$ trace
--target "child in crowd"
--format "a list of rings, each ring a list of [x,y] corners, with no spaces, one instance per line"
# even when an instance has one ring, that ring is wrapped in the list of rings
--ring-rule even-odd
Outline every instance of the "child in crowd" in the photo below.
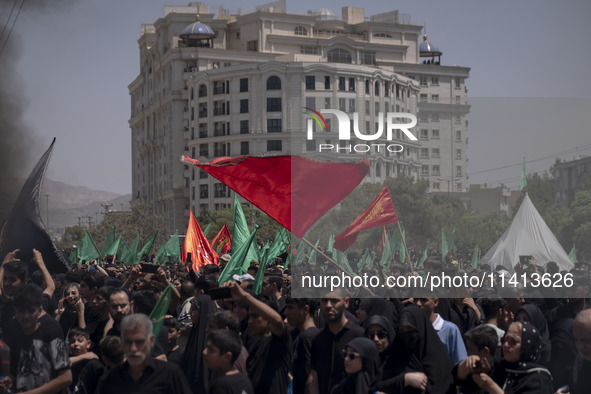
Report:
[[[207,346],[203,352],[205,364],[211,371],[220,376],[211,383],[208,392],[210,394],[253,394],[254,390],[249,378],[234,367],[234,363],[240,354],[242,349],[242,345],[239,337],[234,331],[222,329],[210,332],[208,336]]]
[[[182,367],[182,362],[184,353],[183,349],[179,346],[178,341],[181,335],[181,324],[177,319],[171,318],[167,318],[164,322],[164,326],[168,328],[168,342],[167,357],[167,361],[175,363]]]
[[[78,386],[81,371],[85,368],[89,361],[98,359],[98,356],[94,353],[89,351],[91,344],[89,337],[89,333],[79,328],[75,327],[70,329],[68,336],[68,340],[70,356],[71,367],[73,380],[69,387],[69,392],[74,392],[77,384]]]

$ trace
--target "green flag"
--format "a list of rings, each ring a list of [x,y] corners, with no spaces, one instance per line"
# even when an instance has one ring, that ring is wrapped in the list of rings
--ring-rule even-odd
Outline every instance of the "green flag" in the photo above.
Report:
[[[527,185],[526,176],[526,165],[525,156],[523,159],[523,163],[521,176],[521,180],[519,188],[520,191],[524,189]]]
[[[166,313],[167,314],[169,306],[171,299],[171,283],[164,289],[156,304],[150,314],[149,317],[153,324],[153,334],[157,339],[165,318]],[[152,351],[155,346],[157,341],[155,341]]]
[[[76,264],[78,261],[78,252],[79,248],[78,247],[74,247],[69,256],[69,259],[71,263]]]
[[[158,230],[156,230],[152,237],[149,239],[137,255],[136,258],[136,262],[135,264],[141,260],[142,256],[147,255],[149,255],[150,252],[153,244],[157,236],[158,232]]]
[[[139,245],[141,231],[138,233],[131,246],[124,250],[122,254],[121,259],[125,265],[133,265],[137,264],[137,252]]]
[[[427,240],[426,246],[424,252],[422,256],[418,262],[418,264],[415,264],[415,267],[420,267],[422,268],[424,264],[428,257],[428,242]]]
[[[169,261],[169,257],[174,261],[180,261],[180,243],[178,234],[178,230],[176,230],[174,235],[161,247],[155,260],[156,263],[163,264],[167,263]]]
[[[81,248],[80,253],[80,260],[83,261],[89,262],[96,259],[101,259],[101,255],[94,241],[91,236],[87,230],[85,230],[85,236],[83,239]]]
[[[251,232],[249,231],[246,219],[236,193],[234,195],[234,210],[233,221],[234,225],[232,237],[231,253],[233,256],[248,239]],[[260,261],[259,252],[256,242],[253,244],[249,244],[250,246],[247,251],[246,260],[249,265],[253,261]]]
[[[390,240],[390,249],[393,257],[398,250],[401,262],[405,262],[406,255],[405,244],[405,229],[402,225],[399,230],[394,232],[394,233]]]
[[[231,257],[220,275],[218,282],[221,285],[232,278],[233,274],[239,275],[243,275],[247,270],[250,265],[250,261],[248,259],[249,252],[256,238],[256,233],[259,226],[255,224],[255,228],[246,240],[236,251],[232,253]],[[232,242],[233,246],[234,242]]]
[[[456,232],[456,228],[454,227],[452,231],[452,232],[448,246],[448,251],[452,251],[454,246]]]
[[[260,262],[258,270],[255,279],[254,283],[253,288],[254,293],[257,295],[261,293],[264,279],[264,275],[266,270],[266,266],[267,264],[263,262]]]
[[[115,242],[111,243],[111,245],[107,249],[103,251],[103,256],[111,255],[116,256],[118,252],[120,244],[123,239],[121,235],[120,236]]]
[[[478,245],[477,243],[474,249],[471,261],[471,265],[473,268],[477,268],[479,261],[479,252]]]
[[[203,232],[205,237],[206,236],[207,236],[208,233],[210,229],[211,225],[211,223],[209,223]]]
[[[310,248],[308,244],[301,240],[296,250],[297,252],[294,264],[297,265],[303,264],[306,260],[306,255]]]
[[[575,263],[577,260],[577,258],[575,245],[573,242],[573,246],[570,252],[569,253],[569,258],[572,263]]]
[[[102,256],[106,256],[107,255],[106,251],[110,249],[112,244],[115,243],[115,226],[112,226],[108,231],[106,235],[102,250]]]
[[[393,254],[391,249],[390,240],[386,237],[382,254],[380,262],[380,266],[381,266],[383,270],[387,271],[390,267],[392,255]]]
[[[315,249],[316,247],[317,249],[320,241],[319,238],[316,243],[315,242],[315,248],[314,248],[310,248],[310,252],[308,261],[311,266],[316,266],[317,260],[317,250]]]
[[[442,227],[441,234],[441,246],[442,258],[442,262],[445,263],[446,261],[446,259],[445,258],[449,250],[448,247],[447,241],[444,230]]]

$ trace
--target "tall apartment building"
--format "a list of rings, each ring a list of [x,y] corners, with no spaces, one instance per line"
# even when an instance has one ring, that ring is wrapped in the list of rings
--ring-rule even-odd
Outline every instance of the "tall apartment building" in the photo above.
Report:
[[[140,40],[140,75],[130,84],[133,169],[132,203],[147,202],[166,218],[170,229],[185,228],[190,208],[197,215],[204,210],[215,210],[230,207],[232,203],[230,190],[204,172],[180,163],[179,157],[184,154],[207,161],[220,156],[294,154],[320,155],[319,149],[341,158],[369,155],[371,164],[369,181],[377,181],[403,173],[416,178],[429,178],[431,192],[465,191],[467,186],[466,159],[467,136],[465,79],[469,76],[469,68],[441,65],[441,52],[422,35],[422,26],[410,24],[408,16],[393,11],[366,18],[362,8],[343,7],[341,20],[330,10],[320,9],[304,15],[286,14],[284,1],[261,6],[247,15],[230,15],[220,10],[216,16],[201,2],[178,7],[165,7],[164,16],[151,25],[142,25]],[[412,129],[416,142],[397,129],[391,142],[380,137],[366,152],[355,150],[355,145],[338,140],[338,133],[324,133],[315,128],[314,140],[306,140],[307,121],[304,108],[335,109],[347,113],[363,134],[374,134],[383,129],[387,112],[415,113],[420,123]],[[335,130],[336,118],[326,114],[328,130]],[[388,151],[387,143],[403,147],[402,152]]]

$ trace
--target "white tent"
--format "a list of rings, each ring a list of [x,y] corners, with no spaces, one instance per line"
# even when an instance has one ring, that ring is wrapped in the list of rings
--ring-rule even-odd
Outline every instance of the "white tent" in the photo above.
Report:
[[[491,264],[493,269],[498,265],[504,265],[509,271],[513,272],[513,267],[519,260],[519,255],[532,255],[537,265],[544,266],[551,261],[556,262],[561,270],[569,270],[574,267],[567,254],[537,211],[527,193],[522,203],[510,226],[481,260],[481,264]]]

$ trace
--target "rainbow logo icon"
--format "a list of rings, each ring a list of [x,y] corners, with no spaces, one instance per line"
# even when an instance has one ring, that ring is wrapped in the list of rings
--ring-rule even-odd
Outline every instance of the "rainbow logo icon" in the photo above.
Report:
[[[328,130],[327,124],[325,119],[320,113],[313,109],[308,107],[303,107],[306,111],[303,112],[304,114],[309,116],[313,118],[319,126],[321,130]]]

